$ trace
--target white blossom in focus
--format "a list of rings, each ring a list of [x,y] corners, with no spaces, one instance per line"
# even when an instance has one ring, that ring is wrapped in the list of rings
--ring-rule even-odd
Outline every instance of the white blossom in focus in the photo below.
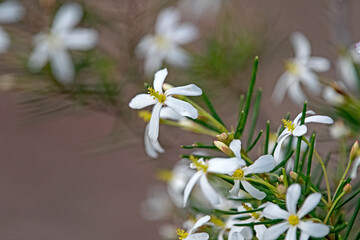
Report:
[[[195,107],[194,107],[189,103],[178,99],[173,97],[172,95],[197,96],[202,95],[202,90],[194,84],[190,84],[185,86],[170,88],[164,92],[162,87],[168,72],[166,68],[156,72],[153,83],[153,88],[149,86],[148,94],[139,94],[134,97],[129,103],[129,107],[133,109],[140,109],[144,108],[148,106],[154,105],[152,110],[151,117],[149,124],[148,135],[150,139],[153,143],[157,142],[159,134],[160,113],[162,109],[165,105],[180,115],[184,117],[189,117],[195,119],[198,117],[198,113]]]
[[[25,11],[25,10],[19,2],[14,0],[14,1],[9,0],[4,2],[0,3],[0,24],[14,23],[20,21],[24,15]],[[0,53],[3,53],[7,51],[10,46],[11,41],[10,37],[6,31],[0,26]]]
[[[155,27],[155,34],[148,34],[143,37],[135,49],[138,56],[145,59],[144,66],[144,70],[146,74],[151,74],[162,67],[164,61],[171,65],[180,67],[184,67],[188,65],[190,60],[188,53],[179,46],[190,43],[198,37],[198,30],[196,26],[190,23],[179,23],[180,19],[180,14],[178,10],[172,6],[161,11],[158,16]]]
[[[277,164],[281,163],[281,151],[282,145],[286,139],[290,136],[300,137],[301,136],[305,135],[307,132],[307,128],[305,124],[313,122],[316,123],[331,124],[334,122],[333,121],[330,117],[326,116],[318,115],[307,117],[305,117],[305,119],[304,124],[300,124],[302,113],[299,113],[296,118],[292,121],[287,120],[283,119],[284,126],[285,128],[283,132],[280,135],[277,140],[278,145],[277,146],[274,153],[274,157]],[[308,114],[314,114],[316,113],[310,110],[305,113]]]
[[[302,104],[306,100],[306,96],[301,88],[300,83],[304,85],[315,94],[319,94],[321,90],[321,85],[316,74],[313,72],[324,72],[330,69],[330,63],[328,59],[321,57],[315,57],[311,56],[311,47],[309,41],[302,33],[295,32],[291,35],[291,39],[295,52],[295,57],[287,60],[285,64],[286,71],[280,77],[275,87],[272,98],[278,105],[283,100],[284,96],[287,91],[290,98],[298,104]]]
[[[278,205],[271,203],[263,210],[263,214],[266,218],[273,219],[284,219],[285,221],[278,224],[272,226],[267,229],[264,234],[264,240],[274,240],[287,231],[285,239],[288,240],[297,240],[297,230],[298,228],[301,232],[300,240],[308,240],[310,236],[316,238],[322,238],[329,234],[330,229],[327,225],[320,223],[316,223],[310,220],[303,220],[303,218],[315,208],[319,203],[321,199],[321,193],[313,193],[308,196],[305,200],[301,208],[297,212],[297,204],[301,194],[301,188],[299,184],[292,184],[288,189],[286,195],[286,207],[287,211],[281,209]]]
[[[71,57],[68,50],[88,50],[94,47],[98,41],[98,35],[97,30],[85,28],[73,28],[79,23],[82,18],[83,13],[82,8],[78,3],[67,3],[60,8],[55,15],[51,29],[47,32],[38,33],[33,40],[34,49],[28,61],[28,66],[31,71],[38,72],[45,66],[47,62],[50,62],[52,73],[56,79],[63,83],[69,83],[74,79],[75,71]]]
[[[182,229],[177,229],[176,231],[179,240],[207,240],[209,239],[209,235],[206,233],[193,233],[197,230],[196,229],[202,226],[206,223],[211,219],[210,216],[206,215],[198,220],[189,231],[186,231]]]

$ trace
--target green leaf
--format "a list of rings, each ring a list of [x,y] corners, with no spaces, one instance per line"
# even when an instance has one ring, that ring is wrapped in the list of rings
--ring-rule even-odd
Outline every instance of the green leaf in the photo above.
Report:
[[[204,91],[203,90],[202,96],[203,100],[207,106],[210,111],[211,115],[219,122],[223,125],[225,126],[225,125],[218,114],[217,113],[211,102]]]
[[[312,160],[314,149],[315,138],[316,134],[314,133],[313,132],[310,142],[310,146],[308,159],[306,175],[305,192],[308,193],[310,188],[310,186],[311,174],[310,176]]]
[[[256,126],[257,121],[260,108],[261,102],[262,93],[262,89],[259,89],[257,92],[255,100],[253,113],[252,117],[250,130],[247,143],[247,149],[249,149],[252,141],[253,136]]]
[[[264,130],[261,130],[254,141],[247,150],[247,152],[250,152],[255,145],[256,145],[262,135],[263,131]]]
[[[294,172],[298,173],[299,157],[300,159],[301,148],[302,136],[298,137],[298,138],[296,151],[294,167]],[[307,106],[307,102],[306,100],[303,106],[303,108],[302,115],[300,125],[303,125],[305,120]]]

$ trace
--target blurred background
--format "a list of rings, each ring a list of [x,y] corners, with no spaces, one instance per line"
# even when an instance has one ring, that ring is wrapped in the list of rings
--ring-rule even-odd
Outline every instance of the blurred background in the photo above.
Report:
[[[32,50],[32,37],[37,33],[48,29],[57,10],[64,1],[50,0],[19,0],[27,12],[19,22],[1,25],[10,34],[12,41],[10,49],[0,55],[0,115],[2,120],[0,126],[1,155],[0,166],[0,239],[71,239],[158,239],[158,229],[162,222],[146,221],[141,215],[141,206],[152,186],[156,183],[155,169],[160,166],[171,167],[179,158],[181,152],[180,145],[190,145],[194,135],[168,126],[162,126],[160,140],[166,150],[158,159],[151,159],[147,157],[143,148],[143,133],[145,125],[134,110],[128,109],[128,103],[135,94],[144,91],[144,82],[152,84],[152,76],[144,73],[142,59],[135,56],[135,48],[143,36],[153,32],[158,12],[168,6],[179,6],[182,12],[182,21],[195,23],[199,27],[200,37],[184,47],[192,56],[192,65],[185,70],[163,64],[169,69],[168,83],[175,85],[194,83],[205,91],[226,123],[234,126],[237,122],[237,100],[247,89],[254,57],[260,56],[257,87],[263,87],[263,98],[257,128],[263,130],[267,120],[271,121],[274,132],[280,124],[281,119],[288,111],[295,115],[302,110],[287,99],[280,105],[274,105],[270,100],[275,84],[282,73],[284,60],[294,55],[289,37],[292,32],[299,31],[305,34],[311,42],[313,55],[327,57],[335,66],[340,48],[360,39],[360,1],[337,0],[325,1],[318,0],[298,1],[276,0],[269,1],[245,0],[223,0],[218,10],[201,16],[192,14],[182,1],[126,0],[79,1],[84,8],[84,15],[79,26],[95,28],[99,33],[99,42],[95,49],[72,54],[77,74],[73,85],[60,85],[52,75],[48,65],[35,75],[27,70],[26,62]],[[323,81],[330,81],[336,78],[334,70],[321,75]],[[200,137],[206,142],[211,142],[211,138]]]

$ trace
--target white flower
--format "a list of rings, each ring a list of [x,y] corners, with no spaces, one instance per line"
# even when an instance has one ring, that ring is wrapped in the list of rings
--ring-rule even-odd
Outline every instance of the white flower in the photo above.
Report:
[[[306,123],[311,123],[311,122],[327,124],[331,124],[334,122],[333,121],[330,117],[326,116],[318,115],[307,117],[305,119],[305,124],[301,125],[300,124],[302,113],[301,113],[297,115],[297,117],[292,121],[286,120],[284,119],[282,120],[284,124],[285,128],[283,132],[280,135],[277,140],[278,145],[277,146],[274,153],[274,157],[278,165],[281,161],[281,149],[282,145],[286,139],[287,137],[292,136],[299,137],[304,135],[307,131]],[[311,110],[306,112],[306,114],[316,114]]]
[[[340,79],[351,89],[357,89],[358,87],[357,74],[355,69],[353,60],[349,54],[345,54],[345,55],[339,57],[336,68],[337,74],[338,74]]]
[[[83,28],[72,29],[80,22],[83,13],[80,5],[76,3],[68,3],[61,7],[56,14],[51,28],[49,32],[44,32],[37,34],[34,38],[34,49],[28,61],[28,66],[32,71],[37,72],[44,67],[47,62],[50,62],[53,73],[56,79],[64,83],[72,82],[75,72],[71,57],[67,50],[87,50],[93,48],[96,44],[98,40],[98,34],[96,30]]]
[[[323,91],[323,98],[330,104],[334,106],[337,106],[343,104],[345,101],[345,99],[343,95],[339,93],[331,86],[326,86]],[[335,84],[340,87],[343,84]]]
[[[332,138],[337,139],[343,138],[349,136],[351,134],[351,130],[342,122],[344,121],[338,120],[330,127],[329,131]]]
[[[148,75],[161,68],[163,61],[175,66],[183,67],[188,65],[189,59],[188,53],[178,46],[189,43],[196,39],[198,35],[198,30],[193,24],[187,23],[179,23],[180,18],[180,14],[176,8],[171,7],[163,10],[158,15],[155,27],[155,34],[149,34],[144,36],[139,43],[136,49],[136,52],[140,57],[145,58],[144,69]]]
[[[245,166],[245,162],[241,158],[240,152],[241,150],[241,144],[240,140],[233,140],[230,145],[230,148],[233,152],[240,163],[242,163],[237,169],[232,172],[232,176],[241,178],[245,177],[250,174],[263,173],[271,171],[276,165],[274,158],[270,155],[266,155],[262,156],[256,160],[253,164],[249,166]],[[266,194],[260,191],[256,188],[251,185],[248,181],[244,180],[234,180],[234,185],[230,192],[231,194],[241,198],[240,185],[242,185],[247,192],[253,197],[260,200],[265,198]]]
[[[17,1],[6,1],[2,3],[0,3],[0,23],[13,23],[19,21],[24,15],[25,10],[24,9]],[[9,48],[10,44],[10,38],[7,32],[0,26],[0,53],[4,52]]]
[[[181,229],[177,229],[176,232],[178,236],[179,240],[207,240],[209,239],[209,235],[206,233],[194,233],[195,230],[203,225],[210,220],[210,216],[206,215],[198,220],[191,229],[187,232],[186,231]]]
[[[316,238],[320,238],[324,237],[329,234],[330,229],[327,225],[320,223],[316,223],[310,220],[303,220],[301,219],[310,212],[317,206],[321,199],[321,193],[314,193],[309,195],[304,202],[301,208],[297,212],[297,204],[301,194],[301,188],[299,184],[293,184],[287,189],[286,200],[286,205],[287,211],[283,210],[277,205],[270,203],[263,211],[264,216],[270,219],[284,219],[285,221],[270,227],[265,231],[264,236],[264,240],[274,240],[276,239],[287,230],[286,240],[295,240],[297,239],[296,235],[297,229],[301,229],[301,233],[300,240],[307,240],[310,236]]]
[[[154,105],[152,112],[151,117],[149,124],[149,129],[148,134],[152,142],[156,142],[158,138],[159,134],[159,128],[160,114],[162,107],[167,106],[173,110],[180,115],[185,117],[189,117],[195,119],[198,117],[198,113],[196,109],[190,104],[184,101],[175,98],[171,95],[198,96],[202,94],[202,90],[194,84],[190,84],[185,86],[171,88],[163,92],[162,86],[165,79],[168,73],[166,68],[156,72],[155,75],[153,84],[154,88],[149,87],[148,94],[139,94],[134,97],[129,103],[129,107],[135,109],[141,109],[151,105]]]
[[[226,174],[230,175],[237,169],[245,164],[243,160],[236,157],[233,158],[213,158],[209,160],[199,159],[198,161],[194,161],[191,165],[191,168],[197,169],[197,171],[192,177],[187,184],[184,191],[184,206],[186,206],[187,201],[192,190],[196,183],[200,180],[200,187],[203,193],[208,200],[214,205],[218,205],[222,202],[220,197],[210,184],[207,178],[207,173],[215,173]],[[233,151],[237,148],[238,150],[241,143],[240,140],[233,140],[231,144],[230,143],[230,147]]]
[[[356,157],[358,158],[355,158],[354,163],[352,167],[351,174],[350,172],[350,177],[351,179],[355,179],[357,176],[357,170],[360,165],[360,157]]]
[[[223,236],[226,231],[229,230],[228,236],[227,240],[251,240],[253,237],[253,233],[251,228],[247,227],[239,226],[235,226],[235,224],[237,224],[244,223],[236,218],[241,217],[245,216],[242,214],[237,214],[229,217],[228,218],[224,224],[220,219],[216,219],[215,224],[221,228],[218,235],[218,240],[224,240],[224,236]]]
[[[188,12],[192,13],[194,16],[199,18],[205,16],[213,16],[217,14],[221,8],[222,4],[222,0],[184,0],[180,3],[182,8],[183,6],[187,13]]]
[[[149,132],[150,124],[147,124],[145,128],[144,140],[145,150],[148,156],[152,158],[157,158],[159,154],[157,153],[164,153],[165,151],[162,147],[158,141],[152,142],[149,136]],[[167,119],[171,120],[178,121],[184,118],[180,115],[168,107],[165,107],[161,109],[160,114],[160,119]]]
[[[295,103],[302,104],[306,100],[306,96],[303,92],[300,86],[300,83],[304,84],[310,90],[314,93],[319,94],[321,89],[321,85],[316,74],[312,71],[322,72],[327,71],[330,67],[330,62],[326,58],[318,57],[311,57],[311,47],[309,42],[306,37],[302,34],[298,32],[294,32],[291,36],[291,40],[295,51],[295,57],[288,60],[285,65],[286,71],[279,79],[273,94],[273,98],[276,103],[280,103],[285,95],[286,91],[289,91],[289,96]]]

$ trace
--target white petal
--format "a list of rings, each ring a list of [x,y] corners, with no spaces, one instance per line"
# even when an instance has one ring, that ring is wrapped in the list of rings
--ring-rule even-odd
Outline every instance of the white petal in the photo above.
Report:
[[[189,84],[189,85],[177,87],[172,88],[168,89],[165,93],[167,95],[175,95],[192,96],[198,96],[202,95],[202,90],[194,84]]]
[[[158,101],[156,100],[148,94],[139,94],[132,98],[129,104],[129,107],[133,109],[141,109],[146,107],[152,105],[156,104]]]
[[[237,158],[233,157],[235,158],[213,158],[208,161],[208,170],[209,172],[225,174],[234,174],[232,173],[243,165],[243,162]]]
[[[150,121],[149,124],[149,136],[151,140],[151,141],[156,142],[158,138],[159,134],[159,129],[160,113],[162,106],[162,104],[160,103],[156,103],[153,108]]]
[[[221,201],[219,196],[214,189],[209,183],[207,179],[206,175],[203,175],[200,179],[200,186],[202,191],[205,196],[212,204],[212,205],[216,205],[220,204]]]
[[[290,226],[290,227],[287,232],[285,239],[286,240],[297,240],[296,233],[297,227],[295,226]]]
[[[75,72],[71,57],[68,52],[64,51],[57,51],[57,52],[53,54],[51,61],[52,71],[56,79],[63,83],[67,83],[72,82],[73,78],[74,78]]]
[[[3,53],[7,51],[10,46],[11,41],[9,36],[7,32],[0,26],[0,53]]]
[[[184,23],[175,28],[171,34],[171,37],[176,43],[181,45],[189,43],[195,40],[199,36],[199,32],[196,26],[192,24],[188,23]]]
[[[243,168],[244,172],[244,175],[259,173],[263,173],[271,171],[276,165],[276,163],[272,155],[268,154],[269,155],[264,155],[257,159],[253,164],[248,167]]]
[[[196,222],[192,228],[193,229],[189,230],[189,234],[190,234],[196,229],[202,226],[212,218],[208,215],[207,215],[203,217],[202,217],[196,221]]]
[[[240,180],[234,180],[234,185],[230,191],[229,189],[229,193],[232,195],[237,196],[239,192],[240,188]]]
[[[184,118],[185,117],[183,117],[170,108],[168,107],[163,107],[160,113],[160,118],[163,119],[167,119],[175,121],[178,121]]]
[[[153,86],[155,91],[158,91],[159,93],[163,93],[163,91],[162,87],[165,80],[168,74],[168,70],[165,68],[156,72],[154,76]]]
[[[302,231],[300,236],[300,240],[308,240],[310,236],[310,235],[306,233],[303,231]]]
[[[290,215],[289,213],[282,209],[277,205],[272,203],[270,203],[263,211],[263,216],[270,219],[285,219],[287,220]]]
[[[294,81],[294,77],[286,72],[280,76],[280,77],[274,89],[272,96],[273,101],[277,104],[280,104],[282,101],[285,95],[289,85],[291,83]]]
[[[228,240],[243,240],[245,239],[241,231],[242,231],[243,227],[232,227],[230,231],[228,236]]]
[[[259,239],[257,240],[263,240],[264,238],[264,234],[267,229],[268,228],[264,225],[256,225],[255,224],[254,229],[256,233],[256,237]]]
[[[332,118],[328,117],[329,116],[315,115],[317,116],[312,116],[305,118],[305,123],[309,123],[311,122],[327,124],[333,124],[333,122]]]
[[[313,237],[317,238],[321,238],[324,237],[328,235],[330,231],[330,229],[327,225],[319,223],[315,223],[311,221],[305,221],[307,222],[301,221],[300,221],[299,225],[298,225],[301,230],[302,231]]]
[[[169,7],[167,8],[162,10],[159,14],[157,18],[157,20],[155,28],[155,32],[158,34],[163,34],[174,28],[179,21],[180,19],[180,14],[178,10],[174,7]]]
[[[330,61],[328,59],[321,57],[310,57],[310,58],[308,62],[308,66],[314,70],[320,72],[324,72],[330,69]]]
[[[166,62],[174,66],[181,67],[188,67],[190,63],[190,57],[189,55],[186,51],[179,47],[173,46],[169,51],[166,56]]]
[[[295,128],[293,132],[293,135],[296,137],[302,136],[306,134],[307,130],[307,127],[305,125],[301,125],[296,127]]]
[[[286,195],[286,206],[289,213],[295,215],[297,210],[297,208],[296,207],[301,194],[301,188],[299,184],[292,184],[288,189]]]
[[[296,117],[293,122],[295,125],[299,125],[298,124],[302,116],[302,112],[300,113],[296,116]],[[311,110],[307,110],[309,111],[306,111],[305,115],[309,114],[313,115],[316,113]]]
[[[209,238],[209,237],[208,233],[194,233],[196,234],[192,234],[183,240],[208,240]]]
[[[192,190],[194,186],[201,176],[205,174],[204,173],[200,171],[198,171],[191,177],[184,190],[184,202],[183,206],[186,207],[186,204]]]
[[[146,35],[140,40],[140,41],[136,47],[135,51],[137,56],[140,57],[145,57],[146,55],[146,54],[153,44],[154,40],[154,36],[150,34]]]
[[[307,58],[310,56],[311,52],[311,48],[310,44],[308,40],[302,33],[298,32],[294,32],[291,36],[291,40],[294,48],[296,58]]]
[[[67,48],[77,50],[87,50],[92,48],[97,44],[98,40],[98,33],[96,30],[92,29],[79,28],[72,31],[68,34],[66,35],[65,42]]]
[[[301,72],[301,81],[311,92],[315,94],[319,94],[321,91],[322,87],[320,83],[316,74],[309,70],[306,70]]]
[[[346,84],[346,85],[352,89],[356,89],[358,86],[357,79],[357,75],[356,71],[354,67],[354,63],[352,62],[351,58],[347,57],[340,57],[337,64],[337,70],[341,78]]]
[[[294,81],[290,87],[289,85],[288,92],[288,96],[296,103],[300,105],[302,105],[306,100],[306,96],[303,92],[298,81]]]
[[[21,4],[16,1],[7,1],[0,4],[0,23],[11,23],[19,21],[24,16],[25,10]]]
[[[145,58],[144,66],[144,70],[147,75],[153,74],[156,71],[161,67],[163,62],[163,58],[161,56],[154,54],[150,54],[148,53]]]
[[[157,153],[163,153],[164,151],[164,149],[163,149],[158,141],[154,142],[154,143],[150,140],[148,132],[149,130],[149,124],[147,124],[145,129],[144,140],[145,150],[148,156],[152,158],[157,158],[159,154]]]
[[[350,177],[351,179],[355,179],[357,176],[357,171],[360,164],[360,157],[357,157],[354,161],[354,163],[352,167],[351,174],[350,172]]]
[[[189,117],[195,119],[198,117],[198,112],[190,103],[174,98],[170,96],[167,96],[165,103],[166,105],[182,116]]]
[[[82,8],[79,4],[75,3],[67,3],[62,6],[57,12],[54,19],[52,29],[56,31],[59,31],[68,30],[76,25],[80,22],[83,13]]]
[[[33,51],[30,56],[28,62],[28,66],[31,71],[37,72],[42,68],[44,67],[48,60],[48,53],[47,51],[48,49],[46,44],[38,44]]]
[[[314,209],[319,203],[321,199],[321,194],[319,193],[312,193],[306,198],[302,206],[297,213],[298,217],[301,218],[302,218]]]
[[[275,149],[274,154],[274,158],[276,162],[276,164],[278,164],[282,161],[284,160],[281,158],[282,154],[281,155],[282,145],[283,143],[289,135],[288,134],[285,138],[285,136],[279,140],[278,144]]]
[[[265,231],[264,236],[264,240],[274,240],[276,239],[290,227],[288,223],[289,222],[284,222],[272,226]]]
[[[249,183],[246,181],[241,181],[241,183],[246,191],[253,197],[256,199],[261,200],[265,198],[266,196],[267,195],[263,192],[254,187]]]
[[[237,158],[241,159],[241,140],[237,139],[233,139],[229,146],[229,147]]]

